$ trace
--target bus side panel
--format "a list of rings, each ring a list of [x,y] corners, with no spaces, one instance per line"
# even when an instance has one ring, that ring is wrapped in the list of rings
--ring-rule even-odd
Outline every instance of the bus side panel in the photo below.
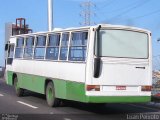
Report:
[[[84,83],[80,83],[76,82],[68,81],[58,79],[54,79],[52,80],[54,84],[56,97],[59,98],[63,99],[79,101],[84,102],[86,102],[85,88],[85,84]],[[45,87],[45,82],[46,78],[44,77],[32,75],[20,73],[16,73],[17,75],[19,84],[21,88],[29,90],[35,92],[43,94],[45,94],[44,91]],[[13,72],[9,71],[8,73],[7,71],[8,79],[8,84],[13,86],[12,81]]]
[[[57,98],[66,99],[66,81],[62,80],[60,80],[56,79],[55,81],[55,79],[53,80],[55,91],[55,95]]]
[[[6,74],[7,74],[6,77],[6,81],[8,85],[13,85],[12,76],[13,78],[13,72],[11,71],[7,71]]]
[[[44,87],[45,81],[45,77],[38,76],[32,75],[27,74],[17,73],[18,79],[18,81],[20,85],[20,87],[25,89],[39,93],[44,94]]]
[[[55,88],[56,96],[58,98],[70,100],[81,101],[81,102],[85,102],[86,98],[85,93],[85,84],[83,83],[74,82],[61,80],[54,80],[54,84]]]
[[[54,79],[52,80],[54,84],[56,97],[59,98],[68,100],[72,100],[81,102],[90,103],[135,103],[144,102],[148,102],[152,99],[151,98],[150,96],[86,96],[85,91],[85,84],[76,82],[62,80],[60,79]],[[35,92],[44,94],[44,91],[45,77],[37,76],[27,74],[17,73],[17,76],[20,83],[20,87],[25,89],[30,90]],[[9,71],[7,71],[7,75],[8,79],[7,80],[7,84],[12,85],[12,80],[13,72]]]
[[[86,101],[85,90],[85,84],[83,83],[67,82],[67,98],[71,98],[71,100],[79,101],[84,102]]]
[[[22,87],[32,91],[44,94],[44,88],[45,78],[40,76],[29,75],[25,74],[21,74],[21,85]]]

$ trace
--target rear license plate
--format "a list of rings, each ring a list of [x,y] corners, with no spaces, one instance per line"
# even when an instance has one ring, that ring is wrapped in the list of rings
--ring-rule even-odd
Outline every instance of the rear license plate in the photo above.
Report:
[[[126,90],[126,86],[116,86],[116,90]]]

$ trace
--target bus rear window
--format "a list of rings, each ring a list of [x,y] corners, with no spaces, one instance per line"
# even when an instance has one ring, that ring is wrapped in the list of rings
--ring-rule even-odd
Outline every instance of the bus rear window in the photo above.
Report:
[[[148,58],[148,35],[145,33],[137,32],[133,31],[121,30],[101,30],[100,33],[99,49],[99,53],[101,57],[112,57],[129,58],[139,58],[144,59]]]

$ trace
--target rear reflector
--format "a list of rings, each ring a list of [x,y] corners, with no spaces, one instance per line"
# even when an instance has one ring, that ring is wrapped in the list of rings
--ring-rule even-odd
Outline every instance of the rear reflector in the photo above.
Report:
[[[152,86],[141,86],[141,91],[151,91],[152,90]]]
[[[87,91],[100,91],[100,85],[87,85],[86,87]]]

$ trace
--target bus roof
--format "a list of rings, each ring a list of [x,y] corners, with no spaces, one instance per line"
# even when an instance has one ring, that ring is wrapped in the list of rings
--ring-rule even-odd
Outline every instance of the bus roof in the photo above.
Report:
[[[131,30],[135,30],[148,33],[152,33],[148,30],[144,29],[130,26],[118,25],[106,24],[99,24],[97,25],[91,26],[77,27],[72,27],[63,29],[61,28],[54,28],[53,31],[44,31],[32,33],[27,34],[23,34],[12,36],[10,37],[15,37],[26,36],[30,36],[34,35],[32,36],[39,34],[43,34],[57,32],[74,31],[83,30],[87,30],[91,28],[96,28],[100,25],[101,25],[102,28],[109,28],[124,29]]]

